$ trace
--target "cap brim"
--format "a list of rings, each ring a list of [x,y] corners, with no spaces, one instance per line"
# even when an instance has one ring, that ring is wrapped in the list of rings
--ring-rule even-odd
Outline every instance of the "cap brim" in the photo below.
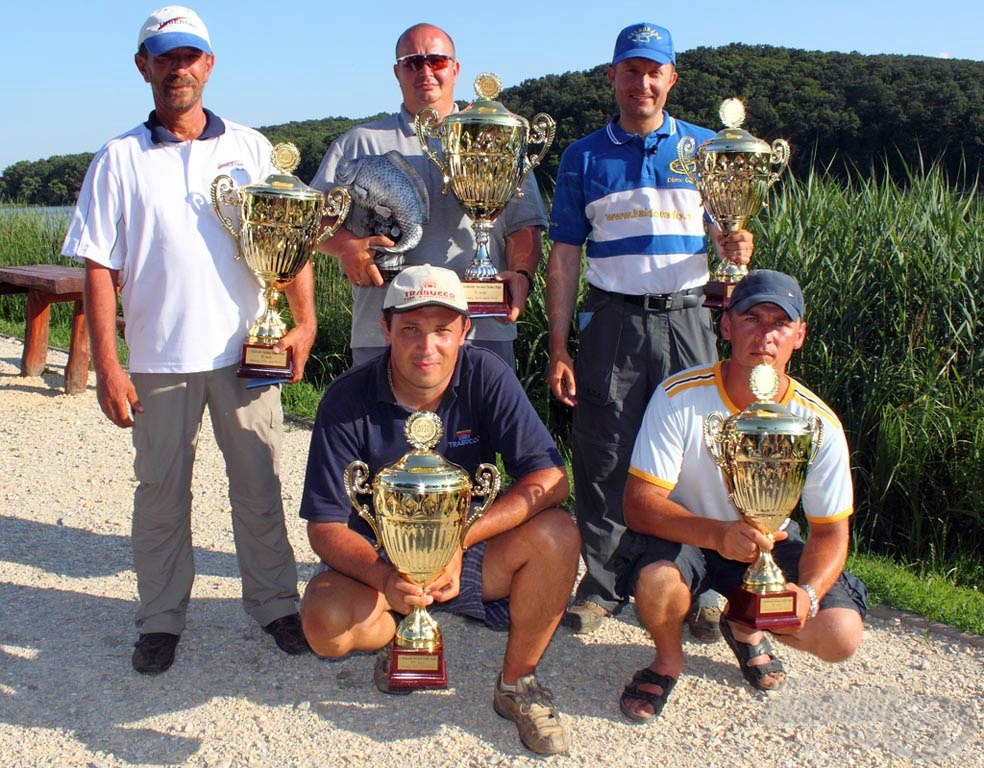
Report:
[[[158,56],[180,47],[188,47],[200,50],[207,54],[213,53],[208,41],[199,36],[181,32],[170,32],[150,37],[145,40],[143,44],[152,55]]]
[[[612,64],[616,64],[629,58],[642,58],[662,64],[675,64],[674,59],[665,54],[659,53],[647,48],[641,48],[637,49],[632,49],[623,52],[613,59]]]
[[[796,320],[801,319],[801,314],[798,308],[786,298],[769,294],[753,294],[753,295],[745,297],[736,302],[731,302],[728,308],[733,310],[738,314],[743,314],[753,307],[759,304],[768,303],[773,304],[781,308],[791,320]]]
[[[433,306],[443,307],[454,311],[466,317],[470,316],[468,310],[447,302],[435,301],[423,302],[401,307],[395,306],[389,308],[394,314],[398,314],[422,308]]]

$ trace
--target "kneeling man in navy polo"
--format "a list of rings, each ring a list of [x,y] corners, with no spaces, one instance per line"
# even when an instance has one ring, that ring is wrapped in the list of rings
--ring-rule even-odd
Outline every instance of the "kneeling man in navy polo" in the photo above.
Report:
[[[549,690],[535,678],[536,667],[562,618],[576,575],[580,543],[577,527],[561,505],[568,497],[568,482],[562,458],[512,370],[495,353],[465,344],[470,323],[467,305],[458,276],[448,269],[422,265],[405,268],[387,288],[381,322],[388,349],[383,355],[339,376],[325,392],[314,426],[301,507],[313,549],[324,564],[303,595],[301,612],[305,633],[313,650],[325,658],[378,650],[374,682],[383,693],[398,693],[388,685],[389,647],[400,617],[417,605],[452,611],[510,632],[493,697],[495,712],[515,722],[524,745],[538,754],[556,754],[569,750],[569,729],[560,719]],[[375,546],[373,533],[353,510],[342,476],[350,462],[364,460],[372,477],[408,452],[403,427],[409,415],[422,409],[439,415],[445,432],[434,450],[472,475],[480,464],[501,461],[512,482],[466,534],[463,547],[439,576],[422,588],[404,578]]]

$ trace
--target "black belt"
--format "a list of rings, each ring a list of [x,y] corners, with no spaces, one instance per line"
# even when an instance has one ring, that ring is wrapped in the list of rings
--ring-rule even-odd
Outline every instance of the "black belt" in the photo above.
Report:
[[[641,307],[646,312],[660,313],[698,307],[703,304],[704,287],[698,287],[672,293],[635,295],[610,292],[592,286],[591,290],[615,300],[628,304]]]

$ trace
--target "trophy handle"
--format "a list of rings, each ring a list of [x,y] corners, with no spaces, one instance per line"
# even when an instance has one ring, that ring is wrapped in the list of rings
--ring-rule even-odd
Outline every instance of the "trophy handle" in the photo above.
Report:
[[[218,175],[211,184],[211,198],[213,206],[223,226],[230,234],[237,243],[237,259],[241,258],[240,241],[240,233],[236,231],[231,218],[224,215],[222,205],[233,207],[239,207],[239,194],[233,179],[227,175]]]
[[[696,150],[696,140],[691,136],[686,136],[678,142],[677,149],[678,158],[683,171],[689,182],[699,189],[698,180],[695,173],[696,165],[694,162],[694,157]]]
[[[360,461],[352,461],[343,472],[343,484],[353,506],[360,517],[368,523],[373,532],[376,542],[375,546],[377,550],[382,546],[379,532],[375,518],[366,505],[359,503],[357,496],[371,494],[371,489],[367,483],[369,473],[367,463]]]
[[[556,121],[550,116],[545,113],[539,113],[533,117],[528,130],[528,144],[541,145],[541,149],[534,156],[523,156],[523,169],[518,179],[516,189],[516,195],[520,197],[523,195],[522,186],[530,172],[539,165],[552,144],[556,133]]]
[[[726,460],[722,449],[723,437],[724,417],[718,412],[713,412],[706,415],[703,424],[703,431],[704,441],[716,465],[724,469]]]
[[[324,228],[320,234],[315,238],[314,245],[318,245],[326,239],[334,235],[346,218],[351,208],[351,196],[346,188],[339,186],[332,188],[325,193],[326,206],[322,217],[335,217],[335,223]]]
[[[441,159],[437,152],[431,149],[427,142],[429,138],[439,138],[438,129],[440,122],[439,114],[434,108],[426,107],[419,111],[415,117],[414,123],[417,136],[424,154],[441,172],[444,185],[443,193],[447,194],[450,188],[451,179],[447,165]]]
[[[776,182],[783,171],[787,166],[790,154],[790,144],[785,140],[780,138],[775,140],[771,146],[771,164],[774,168],[768,179],[767,185],[770,187]]]
[[[476,484],[472,490],[472,496],[484,496],[484,503],[471,513],[461,531],[462,544],[468,531],[475,522],[485,514],[498,494],[501,486],[501,477],[496,466],[486,463],[481,463],[476,470]]]
[[[819,416],[814,416],[809,419],[809,424],[813,437],[811,443],[810,453],[807,462],[807,466],[811,465],[817,454],[823,439],[823,424]]]

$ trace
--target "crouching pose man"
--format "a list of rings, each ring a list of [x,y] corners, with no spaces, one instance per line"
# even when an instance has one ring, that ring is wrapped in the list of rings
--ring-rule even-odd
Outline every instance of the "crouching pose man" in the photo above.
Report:
[[[849,519],[854,507],[847,445],[839,420],[815,394],[785,374],[792,352],[802,346],[805,337],[804,304],[800,287],[791,276],[769,270],[754,270],[738,284],[721,324],[722,337],[731,343],[731,357],[715,365],[692,368],[667,378],[652,396],[632,455],[624,502],[626,523],[634,533],[620,550],[624,587],[635,596],[639,618],[653,639],[656,653],[651,665],[637,672],[621,694],[620,711],[633,721],[647,721],[659,714],[684,666],[682,630],[693,597],[708,587],[726,595],[741,584],[743,574],[759,547],[770,550],[796,595],[797,626],[772,630],[777,640],[833,663],[851,657],[861,642],[867,597],[863,583],[843,570],[849,545]],[[742,518],[729,500],[724,481],[703,439],[704,417],[711,412],[736,414],[756,400],[748,384],[751,369],[763,363],[773,366],[781,381],[776,400],[800,417],[821,417],[824,434],[816,457],[808,469],[801,502],[811,529],[804,543],[794,521],[776,536],[776,545]],[[747,682],[761,690],[776,690],[784,683],[785,671],[766,634],[722,619],[721,628]]]
[[[326,566],[309,584],[302,601],[302,623],[313,650],[325,658],[380,649],[373,681],[385,693],[400,692],[388,686],[389,650],[399,617],[418,605],[448,610],[485,622],[490,628],[510,630],[503,665],[492,695],[495,712],[516,722],[522,742],[535,753],[552,754],[568,751],[569,735],[556,710],[550,691],[539,683],[534,671],[563,615],[576,573],[580,539],[570,515],[559,506],[568,498],[568,484],[561,457],[512,370],[494,353],[464,344],[471,321],[458,275],[447,269],[422,265],[405,268],[388,287],[383,304],[382,331],[389,348],[384,354],[341,375],[326,391],[316,417],[301,508],[313,549]],[[416,410],[434,411],[443,421],[444,434],[435,450],[473,475],[479,463],[494,462],[498,453],[512,482],[468,532],[461,551],[432,583],[422,589],[402,577],[373,545],[371,531],[352,508],[342,481],[343,471],[354,459],[367,462],[371,478],[410,450],[402,433],[407,417]]]

